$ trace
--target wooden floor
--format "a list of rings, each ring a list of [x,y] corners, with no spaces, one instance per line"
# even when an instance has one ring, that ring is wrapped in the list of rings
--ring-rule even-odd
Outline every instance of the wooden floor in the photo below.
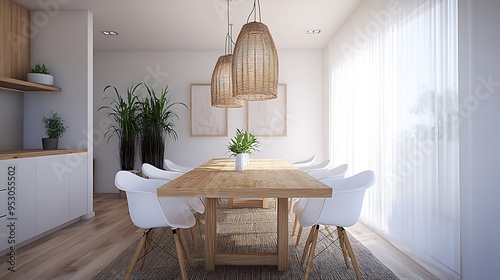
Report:
[[[96,214],[94,218],[87,220],[83,220],[55,232],[17,250],[17,269],[15,273],[9,272],[5,256],[0,257],[0,279],[89,279],[113,260],[135,240],[140,237],[142,231],[133,225],[128,215],[126,199],[120,199],[117,194],[95,194],[94,199],[94,209]],[[359,223],[347,230],[351,233],[402,279],[439,279],[433,275],[363,225]]]

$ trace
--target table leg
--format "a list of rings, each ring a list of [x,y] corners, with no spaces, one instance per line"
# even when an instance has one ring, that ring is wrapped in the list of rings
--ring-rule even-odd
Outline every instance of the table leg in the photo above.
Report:
[[[278,271],[286,271],[288,268],[288,198],[278,198],[278,202],[277,225],[277,230],[278,234],[277,236],[278,266]]]
[[[205,261],[206,271],[214,271],[215,267],[216,240],[217,210],[217,198],[206,198],[205,213],[205,253],[206,251]]]
[[[262,203],[262,208],[267,209],[269,208],[269,198],[263,198]]]

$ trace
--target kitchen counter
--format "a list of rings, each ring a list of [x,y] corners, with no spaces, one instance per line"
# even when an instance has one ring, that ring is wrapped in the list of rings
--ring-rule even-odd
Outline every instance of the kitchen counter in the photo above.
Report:
[[[0,160],[12,159],[21,158],[25,158],[45,156],[56,155],[69,154],[76,153],[87,152],[87,149],[61,149],[53,150],[31,149],[27,149],[25,150],[0,151]]]

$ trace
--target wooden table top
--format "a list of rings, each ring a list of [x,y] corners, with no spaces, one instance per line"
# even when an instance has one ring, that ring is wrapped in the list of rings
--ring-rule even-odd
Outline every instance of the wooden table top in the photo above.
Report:
[[[287,162],[283,160],[273,159],[251,159],[249,165],[245,167],[245,171],[235,171],[235,159],[212,159],[206,163],[164,185],[157,189],[157,196],[221,198],[244,197],[265,198],[274,197],[278,198],[299,197],[332,197],[332,188]]]

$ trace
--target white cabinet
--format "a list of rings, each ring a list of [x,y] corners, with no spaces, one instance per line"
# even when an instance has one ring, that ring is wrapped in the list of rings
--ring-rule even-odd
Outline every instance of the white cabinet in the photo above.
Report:
[[[36,215],[35,203],[36,181],[34,174],[36,169],[35,162],[35,158],[23,158],[21,159],[15,159],[5,160],[6,164],[6,169],[2,172],[6,175],[9,170],[15,172],[16,192],[15,196],[16,198],[16,231],[15,236],[17,244],[30,238],[36,235],[35,221]]]
[[[69,187],[70,166],[67,162],[68,155],[55,155],[51,156],[36,157],[36,232],[40,234],[69,221],[69,198],[70,194]]]
[[[7,221],[6,202],[7,200],[6,195],[6,191],[4,190],[0,190],[0,251],[4,250],[4,249],[8,248],[8,240]]]
[[[18,159],[0,160],[0,250],[7,249],[7,239],[10,234],[10,230],[8,230],[7,225],[10,222],[15,223],[15,230],[13,230],[13,235],[17,244],[30,238],[36,236],[35,219],[35,215],[36,211],[35,206],[35,158]],[[6,220],[11,217],[7,211],[9,194],[8,187],[9,181],[15,188],[15,193],[11,192],[10,196],[15,198],[10,200],[15,202],[14,208],[16,220]]]
[[[7,209],[8,191],[7,187],[9,175],[13,175],[15,183],[15,207],[16,225],[15,232],[16,244],[20,243],[70,221],[87,214],[89,189],[88,188],[88,154],[85,152],[75,153],[30,157],[25,158],[0,160],[0,251],[7,249],[9,232],[7,226],[8,221]]]
[[[6,164],[5,160],[0,160],[0,252],[8,247],[7,237],[8,239],[7,230],[7,189],[6,168]]]
[[[88,198],[88,164],[87,153],[77,153],[73,154],[69,154],[67,158],[70,169],[70,179],[69,196],[70,206],[69,219],[71,220],[81,216],[87,214]]]
[[[69,154],[45,156],[36,158],[36,234],[40,234],[79,217],[87,214],[88,190],[88,161],[86,152]]]

